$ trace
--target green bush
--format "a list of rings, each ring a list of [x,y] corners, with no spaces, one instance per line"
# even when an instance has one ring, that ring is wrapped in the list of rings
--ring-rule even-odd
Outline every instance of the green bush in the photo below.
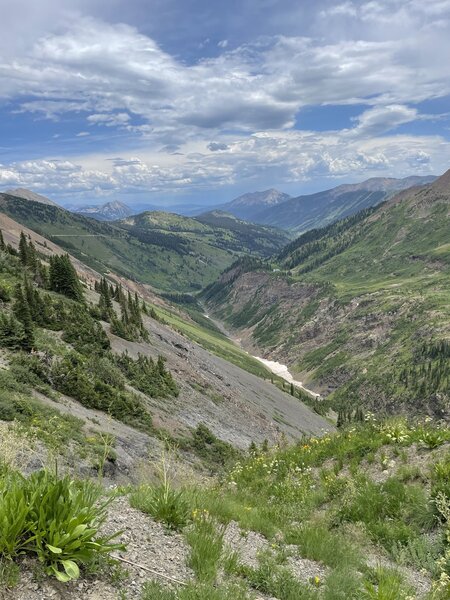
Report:
[[[170,372],[165,367],[165,361],[163,357],[159,356],[156,362],[151,358],[140,354],[136,360],[130,357],[127,352],[123,352],[120,356],[116,357],[116,363],[122,372],[134,387],[146,394],[152,397],[158,397],[165,398],[174,396],[178,396],[179,390]]]
[[[207,464],[215,469],[219,468],[222,469],[230,466],[240,458],[240,452],[230,444],[221,440],[214,435],[205,424],[200,423],[193,432],[191,439],[185,439],[180,441],[180,448],[187,451],[193,451],[198,456]]]
[[[98,537],[99,528],[106,519],[109,501],[102,501],[100,488],[87,481],[75,482],[67,476],[60,479],[46,470],[42,470],[32,474],[28,479],[17,473],[8,473],[0,481],[0,558],[12,558],[24,553],[34,555],[44,566],[46,573],[54,575],[59,581],[67,581],[79,577],[79,566],[87,564],[100,554],[106,554],[123,546],[111,542],[118,534],[108,537]]]

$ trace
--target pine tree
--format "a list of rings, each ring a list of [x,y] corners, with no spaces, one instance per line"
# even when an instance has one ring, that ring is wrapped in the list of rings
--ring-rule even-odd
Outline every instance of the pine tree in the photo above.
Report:
[[[106,321],[110,321],[113,308],[109,286],[105,278],[102,278],[97,285],[97,290],[100,295],[98,305],[99,310],[100,314],[100,318]]]
[[[19,257],[21,262],[25,267],[28,263],[28,244],[25,235],[23,231],[22,230],[20,234],[19,247]]]
[[[17,284],[15,291],[15,302],[13,308],[15,316],[22,324],[24,329],[24,337],[22,343],[21,348],[28,352],[32,350],[34,343],[34,331],[32,317],[30,307],[21,285]]]
[[[83,301],[83,292],[82,287],[77,275],[76,271],[71,262],[68,254],[60,256],[56,255],[50,258],[50,275],[49,273],[50,288],[54,291],[62,294],[76,301]]]
[[[28,241],[27,256],[27,260],[26,264],[29,268],[33,270],[33,272],[36,271],[38,263],[38,258],[36,250],[31,238],[30,237]]]
[[[6,245],[4,241],[2,230],[0,230],[0,251],[6,251]]]
[[[12,314],[8,315],[2,312],[0,315],[0,347],[5,347],[17,350],[19,350],[23,348],[25,341],[25,334],[23,324]]]

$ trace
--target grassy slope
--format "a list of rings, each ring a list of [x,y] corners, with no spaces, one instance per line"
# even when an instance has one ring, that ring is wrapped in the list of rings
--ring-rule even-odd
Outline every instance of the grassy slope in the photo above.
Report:
[[[448,598],[449,587],[450,555],[445,539],[448,529],[444,516],[449,510],[450,430],[423,423],[408,424],[400,420],[379,423],[373,421],[321,439],[305,439],[294,447],[265,451],[255,448],[251,455],[237,464],[221,484],[208,487],[188,486],[179,492],[176,510],[164,513],[160,504],[158,515],[150,501],[154,488],[145,485],[131,496],[133,506],[169,522],[189,508],[193,518],[188,527],[181,527],[192,550],[189,559],[195,573],[192,591],[169,592],[165,585],[148,587],[144,600],[164,598],[168,600],[250,598],[253,591],[282,600],[412,600],[416,599],[443,600]],[[232,559],[223,548],[221,526],[237,521],[242,532],[238,529]],[[258,555],[249,561],[252,546],[260,549]],[[240,592],[227,590],[227,586],[239,584]],[[214,584],[222,566],[223,572],[218,583]]]
[[[448,244],[450,188],[439,184],[417,191],[403,192],[401,201],[388,203],[361,221],[354,219],[330,228],[323,233],[308,234],[293,243],[280,257],[279,269],[289,269],[289,279],[281,273],[261,272],[258,291],[248,295],[249,281],[258,279],[254,273],[243,274],[229,287],[219,285],[210,297],[223,318],[238,328],[250,324],[243,315],[251,313],[253,338],[264,348],[273,348],[276,355],[289,362],[304,378],[330,390],[339,387],[332,395],[341,402],[359,398],[372,406],[398,408],[397,402],[410,403],[432,410],[448,412],[449,362],[444,356],[442,365],[436,360],[422,359],[418,354],[422,345],[433,340],[448,340],[450,336],[450,249]],[[416,385],[414,390],[400,380],[404,369],[422,369],[440,368],[440,374],[434,385]],[[298,296],[297,301],[286,301],[278,291],[287,283]],[[276,298],[269,304],[264,288],[270,288]],[[238,302],[245,292],[246,302]]]
[[[277,233],[270,238],[265,231],[260,243],[253,243],[251,233],[240,234],[224,228],[214,228],[186,218],[166,213],[146,213],[123,223],[103,223],[74,214],[56,207],[35,203],[3,194],[0,197],[0,209],[11,217],[62,246],[88,265],[101,272],[112,270],[131,279],[152,285],[156,289],[175,291],[193,291],[202,287],[211,281],[242,252],[256,251],[267,255],[278,250],[286,239],[284,235]]]

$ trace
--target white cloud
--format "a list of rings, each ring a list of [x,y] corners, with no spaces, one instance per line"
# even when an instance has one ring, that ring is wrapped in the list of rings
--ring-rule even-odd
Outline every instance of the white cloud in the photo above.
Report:
[[[117,126],[124,125],[128,123],[130,119],[130,115],[126,113],[111,113],[109,114],[93,114],[87,117],[87,121],[91,124],[101,124],[107,126]]]
[[[372,176],[407,176],[412,172],[427,173],[442,173],[450,163],[450,143],[434,136],[417,137],[405,135],[366,138],[359,136],[342,135],[338,132],[281,131],[277,132],[262,132],[234,139],[228,136],[221,142],[227,151],[211,152],[203,142],[188,142],[182,149],[183,153],[162,154],[142,151],[139,155],[126,153],[119,157],[97,155],[71,160],[54,160],[23,161],[0,166],[0,186],[20,186],[63,198],[70,196],[72,201],[98,195],[152,192],[159,194],[201,190],[211,187],[245,184],[250,190],[262,180],[279,184],[294,184],[300,194],[302,182],[320,178],[331,186],[346,180],[363,180]]]
[[[374,136],[389,131],[402,124],[410,122],[420,118],[416,109],[407,106],[395,104],[375,107],[364,112],[355,119],[357,125],[354,129],[350,131],[351,135]]]
[[[450,0],[393,0],[345,1],[338,3],[320,1],[312,31],[302,36],[271,35],[230,50],[227,39],[219,41],[220,55],[190,63],[173,56],[133,26],[112,24],[90,17],[69,18],[61,13],[44,34],[45,20],[36,14],[38,37],[24,24],[28,37],[16,44],[13,60],[5,42],[0,41],[0,96],[13,103],[25,97],[17,110],[56,120],[72,112],[86,121],[86,125],[116,127],[139,140],[134,151],[112,160],[110,155],[82,156],[66,160],[19,161],[0,167],[0,183],[7,185],[21,185],[43,191],[63,189],[67,193],[88,194],[93,190],[106,194],[111,190],[175,190],[232,184],[239,179],[251,182],[270,177],[273,182],[296,182],[319,176],[330,179],[350,176],[364,178],[375,173],[406,175],[414,168],[440,172],[450,163],[449,145],[441,136],[388,136],[388,132],[403,124],[428,117],[417,110],[416,103],[450,94],[450,66],[444,58],[450,54]],[[293,130],[297,115],[302,108],[327,104],[364,105],[352,128],[319,133]],[[57,0],[43,0],[45,15],[59,10]],[[82,123],[77,138],[87,134]],[[73,1],[78,8],[84,0]]]
[[[36,99],[22,104],[22,110],[37,111],[51,117],[71,111],[91,111],[88,122],[102,122],[111,125],[124,125],[129,119],[129,111],[145,120],[144,127],[154,135],[168,134],[183,127],[191,134],[202,130],[235,127],[245,131],[291,127],[300,108],[307,105],[362,102],[370,105],[407,104],[450,93],[449,67],[446,61],[435,60],[450,53],[450,27],[427,30],[416,27],[399,39],[345,39],[327,44],[312,38],[280,36],[225,52],[219,56],[190,65],[183,64],[162,50],[154,41],[127,25],[112,25],[92,19],[82,19],[62,34],[41,37],[31,52],[16,59],[13,64],[0,64],[0,74],[4,82],[0,93],[6,96],[33,95]],[[363,5],[376,13],[377,1]]]

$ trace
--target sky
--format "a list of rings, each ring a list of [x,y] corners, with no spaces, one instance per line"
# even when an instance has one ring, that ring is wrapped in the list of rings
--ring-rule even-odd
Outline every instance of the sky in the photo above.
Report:
[[[241,193],[274,187],[295,196],[373,177],[439,174],[450,168],[450,0],[315,0],[226,0],[23,0],[0,0],[2,31],[0,38],[0,190],[21,186],[37,191],[67,206],[94,204],[117,200],[133,205],[216,204],[230,200]]]

